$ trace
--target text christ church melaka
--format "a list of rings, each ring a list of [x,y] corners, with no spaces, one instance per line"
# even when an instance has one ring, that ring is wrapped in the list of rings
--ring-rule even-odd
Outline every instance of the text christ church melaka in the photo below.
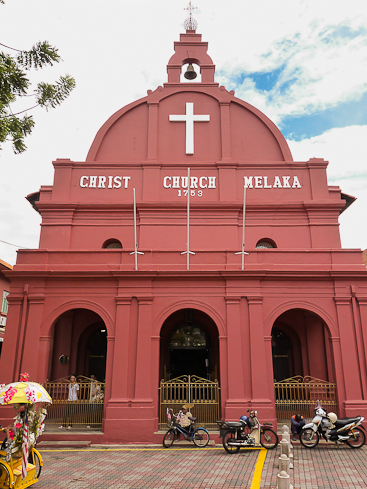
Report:
[[[283,135],[265,115],[214,81],[215,67],[191,16],[167,66],[168,82],[115,113],[98,132],[84,162],[56,159],[54,186],[45,186],[27,198],[42,216],[39,250],[20,250],[11,278],[8,320],[1,362],[2,383],[14,381],[24,369],[36,382],[57,381],[64,383],[74,373],[83,381],[95,373],[105,393],[99,418],[88,439],[110,442],[144,441],[161,442],[159,428],[165,426],[167,406],[177,411],[185,401],[195,405],[191,411],[201,425],[213,428],[217,419],[236,420],[250,408],[257,409],[261,420],[274,422],[302,409],[305,416],[309,416],[318,398],[340,416],[367,415],[367,281],[360,250],[341,250],[338,217],[355,199],[327,184],[325,160],[316,158],[295,163]],[[48,418],[49,429],[60,423],[66,399],[55,392]],[[73,426],[83,428],[89,422],[82,412],[89,401],[80,399],[81,407]],[[11,409],[2,408],[2,425],[13,416]],[[181,75],[183,65],[189,65],[187,82]],[[298,395],[292,386],[301,384]],[[299,393],[305,397],[300,408]]]

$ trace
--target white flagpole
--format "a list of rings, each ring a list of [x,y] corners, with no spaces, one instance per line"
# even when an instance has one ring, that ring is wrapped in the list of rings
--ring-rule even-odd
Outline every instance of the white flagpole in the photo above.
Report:
[[[241,269],[244,270],[244,258],[245,254],[249,254],[245,252],[245,225],[246,205],[246,185],[244,185],[244,189],[243,206],[243,216],[242,235],[242,251],[234,254],[241,254]]]
[[[187,250],[180,254],[187,254],[187,270],[189,270],[189,255],[192,254],[194,255],[195,253],[190,251],[190,243],[189,245],[190,237],[190,230],[189,232],[190,224],[190,168],[188,168],[188,172],[187,191]]]
[[[134,252],[130,253],[135,255],[135,270],[138,270],[137,257],[138,254],[145,254],[137,251],[138,246],[137,239],[137,232],[136,213],[136,203],[135,188],[133,188],[133,203],[134,223]]]

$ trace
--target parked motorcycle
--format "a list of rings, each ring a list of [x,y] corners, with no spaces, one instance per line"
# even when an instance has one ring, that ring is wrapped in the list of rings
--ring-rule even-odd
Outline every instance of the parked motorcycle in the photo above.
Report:
[[[278,435],[271,429],[272,425],[270,423],[261,424],[257,417],[257,411],[248,410],[249,416],[241,416],[240,421],[238,422],[229,422],[217,421],[220,431],[220,435],[224,449],[229,453],[238,453],[241,447],[249,447],[262,446],[267,449],[274,449],[279,443]]]
[[[328,442],[341,442],[346,443],[352,448],[360,448],[365,444],[366,438],[364,431],[366,431],[362,424],[364,417],[360,416],[350,418],[338,419],[335,413],[327,413],[322,407],[318,400],[314,413],[314,417],[311,423],[304,425],[299,438],[302,445],[307,448],[316,448],[321,436]]]

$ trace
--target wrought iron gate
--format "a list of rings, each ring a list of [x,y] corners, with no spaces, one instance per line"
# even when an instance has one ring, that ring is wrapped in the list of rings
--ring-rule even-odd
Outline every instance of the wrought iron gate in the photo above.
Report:
[[[96,399],[92,401],[91,394],[91,384],[92,380],[86,377],[78,376],[76,380],[79,387],[78,394],[78,399],[74,401],[68,401],[69,385],[70,378],[59,379],[51,382],[46,382],[44,386],[49,393],[52,399],[52,404],[47,409],[48,412],[46,422],[46,427],[50,429],[54,429],[60,426],[71,425],[75,428],[80,429],[86,428],[91,429],[100,430],[102,426],[103,411],[104,405],[104,392],[105,384],[98,381],[99,389],[99,393]]]
[[[216,420],[220,419],[220,403],[219,392],[220,388],[217,381],[210,381],[200,377],[187,375],[189,376],[181,376],[171,380],[167,381],[162,380],[160,384],[160,403],[159,424],[160,428],[165,428],[167,421],[167,408],[172,408],[175,413],[179,411],[184,403],[189,403],[194,404],[192,411],[193,416],[197,418],[197,424],[209,428],[213,428],[217,427]]]
[[[332,411],[338,414],[337,409],[336,384],[319,379],[307,376],[305,377],[297,376],[274,383],[275,391],[275,396],[276,414],[278,422],[281,420],[287,420],[288,424],[290,418],[293,414],[300,413],[306,418],[312,418],[317,399],[320,400],[321,404],[326,411]]]

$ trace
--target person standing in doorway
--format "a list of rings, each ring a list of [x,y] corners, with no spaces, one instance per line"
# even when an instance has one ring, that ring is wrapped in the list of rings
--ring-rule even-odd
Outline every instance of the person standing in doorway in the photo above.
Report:
[[[68,388],[68,397],[64,412],[62,424],[59,428],[62,429],[66,425],[68,430],[72,428],[72,421],[73,415],[75,416],[73,403],[78,400],[78,396],[79,386],[76,380],[75,374],[70,377],[70,382]]]

